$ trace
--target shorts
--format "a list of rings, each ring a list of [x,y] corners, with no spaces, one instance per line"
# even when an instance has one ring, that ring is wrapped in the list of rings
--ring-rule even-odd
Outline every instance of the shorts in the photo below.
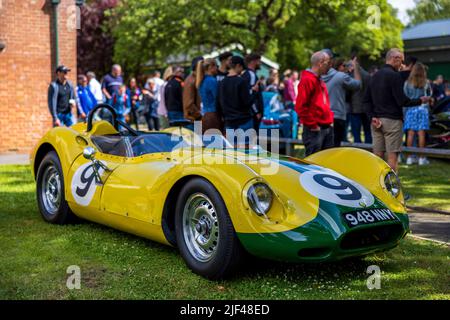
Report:
[[[382,126],[378,129],[371,125],[372,136],[373,140],[373,150],[375,153],[380,152],[397,153],[401,152],[402,148],[403,140],[403,121],[385,118],[380,118]]]

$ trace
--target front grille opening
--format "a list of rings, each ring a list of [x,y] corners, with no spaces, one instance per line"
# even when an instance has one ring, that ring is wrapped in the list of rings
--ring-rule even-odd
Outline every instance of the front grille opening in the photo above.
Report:
[[[329,249],[331,248],[305,248],[298,251],[298,256],[304,258],[315,258],[324,257],[328,255],[331,250]]]
[[[347,250],[363,248],[379,245],[381,245],[396,241],[400,238],[403,233],[402,225],[398,224],[394,225],[384,226],[379,226],[371,228],[368,228],[351,232],[344,236],[342,240],[340,245],[342,249]]]

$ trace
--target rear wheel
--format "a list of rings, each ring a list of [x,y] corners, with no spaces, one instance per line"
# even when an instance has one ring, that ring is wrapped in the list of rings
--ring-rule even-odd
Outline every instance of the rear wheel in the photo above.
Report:
[[[38,205],[41,215],[45,221],[56,224],[64,224],[75,221],[76,217],[71,211],[65,199],[64,179],[59,158],[55,152],[51,150],[43,159],[38,168],[36,181],[37,185],[36,190]]]
[[[176,211],[176,230],[177,242],[180,253],[188,266],[196,273],[210,279],[219,279],[231,274],[238,266],[243,256],[244,252],[235,232],[230,218],[223,200],[217,190],[206,180],[199,178],[195,178],[187,183],[182,189],[177,202]]]

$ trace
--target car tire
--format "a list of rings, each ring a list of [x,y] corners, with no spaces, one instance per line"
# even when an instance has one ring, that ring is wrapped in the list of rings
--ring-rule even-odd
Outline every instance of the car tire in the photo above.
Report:
[[[177,200],[175,223],[177,243],[180,253],[189,268],[195,273],[212,280],[225,278],[233,273],[239,265],[244,256],[245,252],[236,234],[223,199],[213,185],[204,179],[200,178],[191,179],[182,189]]]
[[[59,158],[55,151],[49,151],[39,165],[36,180],[36,193],[38,205],[42,218],[47,222],[61,225],[76,222],[77,218],[70,209],[66,200],[65,199],[65,191],[64,178]]]

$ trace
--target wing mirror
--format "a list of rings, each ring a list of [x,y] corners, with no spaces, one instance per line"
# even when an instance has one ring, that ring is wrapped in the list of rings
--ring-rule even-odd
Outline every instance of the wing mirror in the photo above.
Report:
[[[85,147],[83,151],[83,157],[88,160],[92,162],[92,167],[95,175],[96,183],[102,185],[103,185],[103,182],[100,175],[99,168],[103,169],[104,171],[109,172],[111,171],[104,163],[96,159],[95,158],[96,151],[95,148],[91,147]]]
[[[96,150],[92,147],[85,147],[83,151],[83,157],[88,160],[92,160],[91,161],[95,159]]]

